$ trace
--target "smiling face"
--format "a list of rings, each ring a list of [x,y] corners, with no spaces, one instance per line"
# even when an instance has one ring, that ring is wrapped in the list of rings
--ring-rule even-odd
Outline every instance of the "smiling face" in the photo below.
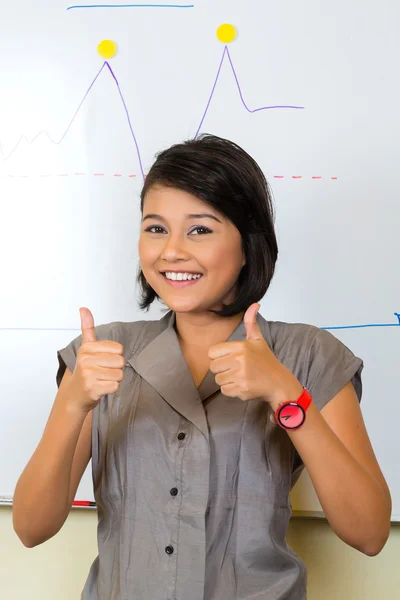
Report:
[[[222,302],[228,304],[232,302],[236,293],[236,283],[241,269],[245,262],[245,256],[239,231],[227,218],[215,209],[198,198],[180,189],[164,187],[160,185],[149,188],[144,201],[139,246],[140,264],[146,280],[168,307],[175,312],[204,312],[210,309],[222,309]],[[201,278],[190,281],[169,281],[164,272],[191,273],[201,274]]]

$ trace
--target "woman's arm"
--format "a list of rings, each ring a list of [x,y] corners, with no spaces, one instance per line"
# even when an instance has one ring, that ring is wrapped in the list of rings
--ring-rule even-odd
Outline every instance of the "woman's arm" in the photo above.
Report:
[[[311,479],[324,512],[333,530],[344,542],[369,556],[374,556],[382,550],[390,534],[391,498],[389,489],[377,461],[366,430],[354,387],[350,382],[319,411],[314,403],[309,406],[304,424],[297,430],[287,432],[302,459]],[[276,411],[277,406],[271,405],[272,409]]]
[[[365,428],[354,385],[350,382],[319,411],[316,404],[312,402],[307,411],[306,420],[299,429],[287,432],[307,468],[322,507],[333,530],[347,544],[370,556],[378,554],[384,546],[390,533],[391,499],[388,487],[377,462]],[[208,351],[211,372],[216,374],[215,380],[224,395],[239,398],[244,401],[263,398],[275,413],[280,403],[300,396],[304,387],[294,374],[282,364],[267,344],[256,319],[260,304],[254,302],[243,316],[246,332],[246,340],[226,342],[212,346]],[[321,374],[329,382],[334,377],[346,377],[340,367],[354,355],[328,332],[318,329],[318,337],[314,336],[312,348],[308,355],[310,366],[308,371],[309,389],[322,400],[325,386]],[[334,368],[320,370],[324,364]],[[357,366],[362,367],[358,358]]]
[[[91,431],[92,411],[86,414],[72,407],[69,385],[72,374],[67,367],[62,380],[41,439],[35,451],[19,478],[15,489],[13,501],[13,524],[15,532],[25,546],[31,548],[48,540],[61,529],[69,513],[78,485],[91,456]]]

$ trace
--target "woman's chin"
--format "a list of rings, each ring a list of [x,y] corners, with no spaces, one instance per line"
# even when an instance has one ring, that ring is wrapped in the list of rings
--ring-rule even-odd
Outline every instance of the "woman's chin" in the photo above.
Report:
[[[206,304],[202,302],[189,301],[184,299],[171,299],[163,298],[162,300],[165,305],[172,311],[176,313],[182,313],[203,314],[207,313],[209,316],[209,310],[222,310],[222,304],[219,305],[219,307],[215,304]]]
[[[201,312],[205,310],[199,302],[191,301],[186,299],[166,298],[162,298],[162,300],[167,307],[171,310],[175,312],[196,312],[200,311]]]

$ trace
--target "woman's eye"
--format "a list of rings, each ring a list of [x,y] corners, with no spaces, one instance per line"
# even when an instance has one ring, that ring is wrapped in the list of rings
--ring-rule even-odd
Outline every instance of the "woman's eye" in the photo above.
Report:
[[[164,229],[160,226],[151,226],[144,230],[147,232],[155,233],[159,233],[151,230],[155,229],[162,229],[160,230]]]
[[[200,233],[196,233],[195,235],[203,235],[208,233],[212,233],[212,231],[208,228],[203,226],[199,226],[195,228],[190,232],[191,234],[194,232],[199,232],[200,230]],[[163,230],[164,232],[164,228],[161,226],[153,225],[144,230],[147,232],[156,233],[162,233]],[[155,230],[162,230],[160,231],[153,231]]]
[[[194,229],[193,229],[191,233],[195,232],[193,231],[203,230],[203,233],[199,235],[206,233],[211,233],[211,230],[206,227],[202,226],[199,226]],[[196,234],[198,235],[200,234]]]

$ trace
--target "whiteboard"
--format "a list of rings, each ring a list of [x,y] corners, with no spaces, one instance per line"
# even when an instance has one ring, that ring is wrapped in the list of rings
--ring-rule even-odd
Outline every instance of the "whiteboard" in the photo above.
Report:
[[[393,520],[400,519],[400,480],[396,458],[399,450],[396,413],[400,383],[398,366],[400,291],[396,260],[400,247],[398,228],[400,217],[398,170],[400,137],[398,68],[400,4],[390,1],[339,1],[323,7],[316,0],[283,2],[202,0],[165,6],[79,6],[61,2],[23,0],[1,7],[0,32],[3,59],[0,65],[0,172],[2,292],[0,296],[1,409],[0,430],[0,496],[12,496],[18,478],[39,441],[56,394],[57,352],[80,333],[79,306],[88,306],[94,314],[95,324],[161,318],[160,304],[147,313],[139,312],[134,280],[138,261],[139,196],[143,175],[152,163],[156,152],[201,131],[230,138],[245,148],[259,163],[271,184],[277,215],[276,223],[280,252],[276,275],[260,309],[266,319],[311,323],[331,331],[365,361],[362,411],[374,449],[393,495]],[[292,492],[294,514],[319,514],[320,506],[305,471]],[[77,499],[93,500],[90,465],[77,492]],[[215,33],[223,23],[233,24],[237,35],[232,42],[220,41]],[[100,56],[97,45],[104,40],[115,41],[118,52],[111,58]]]

